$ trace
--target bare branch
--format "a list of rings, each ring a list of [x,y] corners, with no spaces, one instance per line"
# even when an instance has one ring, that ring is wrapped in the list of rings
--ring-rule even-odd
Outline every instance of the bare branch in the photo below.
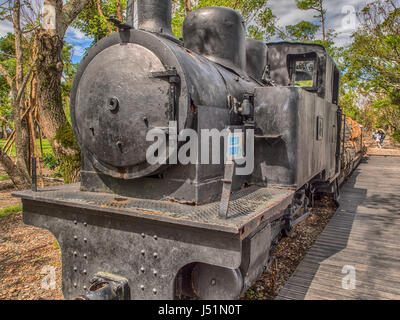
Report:
[[[31,76],[32,72],[37,60],[37,56],[32,63],[30,67],[28,72],[27,73],[24,78],[24,80],[20,88],[19,89],[16,99],[16,101],[18,104],[25,90],[25,88],[27,84],[28,83]]]
[[[116,0],[117,14],[119,20],[122,21],[123,21],[122,8],[120,0]]]
[[[187,16],[192,10],[192,5],[190,0],[185,0],[185,10]]]
[[[111,26],[105,17],[103,12],[102,9],[101,4],[101,0],[97,0],[97,7],[99,14],[104,20],[106,25],[109,32],[112,33],[113,30],[112,30]]]
[[[85,7],[89,0],[71,0],[63,7],[62,12],[62,17],[63,25],[61,29],[61,34],[59,35],[63,38],[66,31],[69,26],[77,16],[83,9]]]
[[[0,63],[0,71],[5,78],[6,78],[7,82],[11,88],[14,86],[13,80],[12,78],[4,66]]]

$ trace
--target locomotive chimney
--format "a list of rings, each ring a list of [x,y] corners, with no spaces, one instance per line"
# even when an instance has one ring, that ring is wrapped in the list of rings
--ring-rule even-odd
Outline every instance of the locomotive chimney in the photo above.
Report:
[[[174,37],[171,26],[172,12],[172,0],[137,0],[138,20],[138,29],[158,33]]]

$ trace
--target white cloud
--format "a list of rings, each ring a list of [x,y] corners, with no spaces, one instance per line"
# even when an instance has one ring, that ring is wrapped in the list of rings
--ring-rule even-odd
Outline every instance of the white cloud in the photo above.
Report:
[[[349,29],[347,25],[342,22],[347,17],[348,13],[347,11],[343,12],[343,8],[350,6],[354,7],[356,12],[363,8],[368,1],[366,0],[325,0],[325,5],[327,12],[326,16],[327,18],[327,25],[329,29],[334,29],[338,34],[336,41],[338,45],[344,45],[349,43],[351,34],[356,30],[354,29]],[[295,0],[271,0],[267,3],[275,15],[279,18],[278,24],[282,27],[295,24],[303,20],[310,21],[317,24],[319,23],[318,19],[313,17],[318,13],[316,11],[310,10],[305,11],[297,8]]]
[[[88,40],[88,39],[84,33],[77,29],[70,27],[67,31],[67,37],[69,37],[76,41],[83,40],[85,41]]]
[[[84,55],[86,48],[87,47],[76,45],[74,45],[73,48],[73,55],[78,57],[82,57]]]
[[[4,36],[9,32],[13,32],[13,28],[12,24],[7,21],[0,21],[0,36]]]
[[[84,33],[77,29],[70,27],[67,31],[65,39],[67,42],[73,46],[73,62],[79,62],[85,53],[86,48],[89,47],[90,43],[91,43],[91,39],[84,34]]]

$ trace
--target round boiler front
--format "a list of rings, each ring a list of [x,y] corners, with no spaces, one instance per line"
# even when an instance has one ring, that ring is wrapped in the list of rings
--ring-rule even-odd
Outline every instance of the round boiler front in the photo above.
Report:
[[[164,80],[150,77],[152,72],[166,71],[159,58],[151,51],[137,44],[129,43],[124,46],[117,44],[106,49],[97,55],[87,67],[81,79],[78,92],[77,106],[75,110],[77,123],[81,136],[81,141],[90,152],[96,155],[98,160],[115,167],[123,167],[134,166],[146,162],[146,151],[151,143],[146,141],[146,134],[153,127],[168,127],[169,83]]]
[[[163,133],[168,127],[170,121],[180,120],[179,127],[185,120],[185,111],[188,107],[184,76],[174,55],[159,41],[152,35],[144,32],[132,31],[129,42],[121,44],[119,34],[113,34],[88,52],[88,56],[82,64],[75,81],[71,96],[71,115],[74,131],[81,148],[85,150],[96,169],[108,175],[119,178],[130,179],[146,176],[158,171],[164,164],[149,164],[146,153],[150,146],[154,143],[154,139],[150,141],[145,140],[149,131],[155,129]],[[176,68],[177,76],[183,80],[176,87],[176,102],[171,106],[171,84],[168,76],[163,76],[168,69]]]

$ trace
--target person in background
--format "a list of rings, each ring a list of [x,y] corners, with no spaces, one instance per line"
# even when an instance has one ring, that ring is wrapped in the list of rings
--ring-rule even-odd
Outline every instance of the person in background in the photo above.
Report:
[[[383,143],[386,137],[386,135],[384,131],[382,130],[381,129],[378,133],[380,134],[380,146],[383,147]]]
[[[375,142],[377,146],[377,147],[381,148],[381,145],[380,140],[381,142],[381,137],[379,131],[375,130],[373,130],[372,137]]]
[[[380,141],[381,141],[381,136],[379,132],[380,131],[378,131],[375,136],[375,141],[377,145],[377,147],[382,148]]]

